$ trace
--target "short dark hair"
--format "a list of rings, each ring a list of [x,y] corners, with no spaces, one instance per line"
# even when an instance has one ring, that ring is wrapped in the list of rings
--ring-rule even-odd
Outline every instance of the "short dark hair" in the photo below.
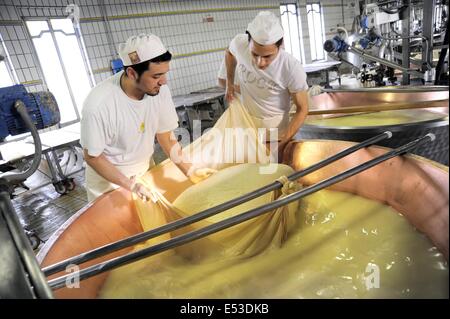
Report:
[[[283,36],[282,38],[278,40],[275,44],[278,48],[279,47],[282,45],[283,41]],[[249,32],[247,30],[246,33],[248,36],[248,41],[249,43],[252,38]]]
[[[125,75],[128,68],[133,68],[140,77],[145,71],[149,70],[150,63],[158,63],[170,61],[172,58],[172,54],[168,51],[166,51],[166,52],[152,59],[133,65],[128,66],[124,66],[124,69]]]

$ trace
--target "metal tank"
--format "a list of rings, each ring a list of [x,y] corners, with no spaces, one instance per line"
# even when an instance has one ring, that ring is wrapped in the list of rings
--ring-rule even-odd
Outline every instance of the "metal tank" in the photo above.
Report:
[[[432,120],[422,120],[418,119],[408,123],[393,125],[363,126],[332,126],[325,123],[318,125],[310,123],[318,117],[308,117],[296,136],[297,139],[329,139],[334,140],[361,141],[387,130],[392,131],[395,136],[391,139],[383,141],[378,145],[394,148],[405,143],[409,140],[430,133],[436,134],[436,142],[413,152],[416,154],[448,166],[449,160],[449,142],[448,98],[449,96],[448,87],[444,86],[394,86],[396,87],[349,89],[342,90],[338,89],[324,90],[326,92],[312,98],[312,105],[309,109],[332,109],[359,106],[364,106],[368,107],[381,104],[392,103],[402,103],[433,102],[441,107],[419,109],[441,114]]]
[[[408,155],[391,159],[357,175],[334,185],[330,189],[350,193],[385,203],[404,215],[406,219],[420,231],[425,234],[448,260],[449,232],[448,222],[449,196],[449,173],[445,166],[417,157]],[[67,221],[46,243],[37,256],[42,268],[68,258],[121,239],[143,232],[130,192],[120,188],[101,196],[94,202],[81,210]],[[290,165],[296,170],[301,170],[352,146],[354,142],[317,140],[313,141],[292,142],[286,146],[284,155],[285,163]],[[149,179],[157,190],[163,193],[167,199],[171,202],[191,184],[176,166],[171,161],[165,161],[149,172]],[[305,185],[312,185],[324,179],[342,172],[361,163],[386,153],[386,148],[372,146],[358,151],[299,180]],[[80,282],[80,287],[76,289],[63,288],[53,291],[56,298],[96,298],[109,273],[103,273]],[[128,248],[80,265],[81,269],[98,262],[127,253],[131,249]],[[50,279],[66,274],[65,271],[49,276]]]

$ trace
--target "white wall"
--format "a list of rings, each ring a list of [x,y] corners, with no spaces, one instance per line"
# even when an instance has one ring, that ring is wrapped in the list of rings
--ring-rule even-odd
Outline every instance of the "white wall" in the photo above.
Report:
[[[79,4],[81,11],[81,28],[95,79],[97,83],[111,75],[110,66],[111,59],[117,56],[117,46],[129,36],[143,32],[151,32],[158,35],[174,55],[169,76],[169,84],[174,95],[183,94],[216,85],[217,72],[223,55],[223,50],[237,33],[244,32],[248,23],[260,10],[271,10],[279,15],[280,1],[268,0],[232,0],[228,1],[212,0],[206,1],[168,0],[164,1],[122,0],[69,0],[65,1],[51,0],[0,0],[0,32],[4,40],[20,82],[25,83],[30,91],[43,90],[45,86],[39,64],[21,17],[64,17],[64,7],[70,3]],[[335,28],[338,23],[350,29],[353,17],[347,5],[355,0],[334,1],[330,0],[322,0],[325,17],[324,21],[327,38],[333,36],[329,28]],[[306,14],[306,0],[282,2],[297,2],[301,15],[306,62],[311,63]],[[208,17],[212,17],[215,22],[203,22]],[[342,15],[342,2],[344,6],[344,21]],[[102,12],[106,12],[106,19],[102,18]]]

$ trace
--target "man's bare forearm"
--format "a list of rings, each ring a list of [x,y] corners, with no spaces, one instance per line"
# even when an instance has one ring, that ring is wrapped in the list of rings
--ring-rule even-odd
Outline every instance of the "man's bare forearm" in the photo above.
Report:
[[[308,114],[308,107],[309,109],[308,100],[308,96],[306,91],[302,91],[292,95],[293,101],[296,106],[296,112],[289,124],[284,136],[281,142],[286,142],[290,140],[298,131],[303,124]]]
[[[227,83],[230,84],[234,84],[235,75],[235,71],[237,63],[236,58],[228,51],[230,50],[226,50],[225,57],[226,70],[227,78]]]
[[[157,134],[157,139],[159,144],[164,152],[177,166],[186,176],[192,165],[191,163],[186,162],[183,156],[182,150],[181,146],[178,141],[177,141],[173,132],[164,132],[166,133]]]
[[[291,138],[295,136],[295,135],[303,124],[306,117],[302,112],[297,112],[292,119],[289,124],[285,134],[282,140],[282,142],[286,142],[290,140]]]

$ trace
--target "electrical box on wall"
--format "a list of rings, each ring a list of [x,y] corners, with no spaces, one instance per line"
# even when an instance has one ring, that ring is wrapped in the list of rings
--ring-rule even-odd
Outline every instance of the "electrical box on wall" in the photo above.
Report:
[[[203,18],[203,22],[206,23],[214,22],[214,17],[210,16]]]

